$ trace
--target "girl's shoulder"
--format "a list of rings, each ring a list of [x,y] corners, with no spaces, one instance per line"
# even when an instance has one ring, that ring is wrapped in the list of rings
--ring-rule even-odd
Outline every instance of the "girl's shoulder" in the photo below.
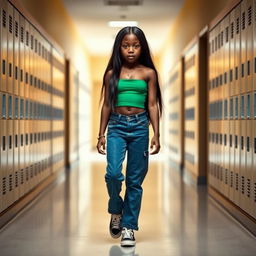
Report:
[[[153,77],[154,77],[156,73],[154,69],[150,68],[151,67],[142,66],[141,69],[143,73],[145,78],[148,80],[149,80]]]
[[[104,78],[105,82],[108,82],[109,81],[111,76],[112,76],[113,72],[112,68],[111,70],[108,70],[105,75],[105,80]]]

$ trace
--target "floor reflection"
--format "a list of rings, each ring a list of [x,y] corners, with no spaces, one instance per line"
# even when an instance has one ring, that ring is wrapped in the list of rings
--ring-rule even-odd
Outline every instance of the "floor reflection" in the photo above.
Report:
[[[71,171],[63,172],[55,186],[49,187],[40,197],[24,210],[9,224],[0,233],[0,256],[14,255],[25,256],[35,255],[74,256],[91,256],[121,256],[125,255],[142,256],[205,256],[210,255],[227,256],[256,255],[255,239],[251,236],[209,199],[205,185],[197,188],[183,182],[183,179],[179,172],[169,167],[168,159],[161,156],[151,158],[148,173],[143,184],[143,195],[141,211],[139,219],[139,231],[135,231],[136,247],[132,250],[120,247],[120,239],[112,239],[108,232],[110,216],[107,212],[108,197],[104,177],[106,164],[105,157],[96,153],[81,160],[78,165],[73,167]],[[123,186],[122,197],[124,194],[125,182]],[[124,161],[123,170],[127,167]]]

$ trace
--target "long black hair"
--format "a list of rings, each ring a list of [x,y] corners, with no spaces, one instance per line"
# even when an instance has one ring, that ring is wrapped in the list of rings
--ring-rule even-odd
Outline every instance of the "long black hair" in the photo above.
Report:
[[[111,105],[111,110],[114,111],[116,101],[117,91],[117,86],[120,75],[122,64],[122,58],[120,49],[122,41],[125,35],[130,34],[134,34],[138,39],[141,45],[141,53],[139,59],[139,63],[154,70],[156,74],[156,78],[157,96],[157,101],[159,108],[160,114],[160,118],[162,114],[162,110],[163,106],[161,93],[158,78],[158,74],[152,60],[148,44],[145,36],[143,31],[139,28],[135,26],[128,26],[121,29],[117,34],[114,43],[111,57],[104,73],[100,101],[101,101],[103,97],[103,93],[105,85],[105,77],[108,71],[112,69],[112,74],[109,81],[109,96],[108,103],[110,107]],[[148,112],[148,99],[146,99],[146,109]]]

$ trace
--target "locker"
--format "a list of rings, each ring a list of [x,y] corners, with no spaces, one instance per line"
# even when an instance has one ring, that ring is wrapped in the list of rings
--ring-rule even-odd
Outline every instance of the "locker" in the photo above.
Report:
[[[234,182],[235,187],[234,194],[234,200],[235,204],[239,205],[240,191],[240,167],[242,159],[242,154],[241,156],[242,148],[241,150],[242,142],[241,135],[242,135],[241,131],[241,127],[242,121],[238,119],[234,119],[233,122],[234,129],[233,138],[234,144],[233,142],[234,152],[234,174],[235,184]],[[238,99],[238,107],[241,103],[239,102],[240,98],[239,96],[239,99],[237,94],[234,98]]]
[[[240,139],[241,143],[240,150],[240,178],[239,182],[240,182],[239,188],[240,186],[239,201],[238,205],[243,209],[245,210],[244,200],[246,200],[245,194],[246,190],[245,186],[246,182],[246,141],[247,135],[246,131],[247,129],[246,125],[247,123],[246,118],[247,100],[247,95],[243,93],[242,98],[245,104],[242,104],[242,108],[244,113],[243,115],[243,119],[241,121],[241,128]]]
[[[34,59],[34,89],[35,95],[34,93],[35,107],[34,127],[34,158],[35,184],[38,184],[40,181],[39,162],[39,150],[38,146],[39,144],[38,139],[39,141],[38,135],[39,127],[41,127],[41,122],[39,118],[38,117],[38,110],[40,98],[39,99],[38,88],[38,57],[37,53],[38,43],[37,30],[34,26],[33,28],[34,40],[34,47],[33,51]]]
[[[251,199],[251,203],[252,215],[255,219],[256,217],[256,172],[255,168],[256,164],[256,93],[254,90],[253,97],[253,116],[254,118],[252,119],[253,127],[253,133],[252,131],[253,137],[252,145],[253,149],[252,151],[253,157],[252,166],[251,171],[252,169],[252,186],[251,190],[252,194]]]
[[[247,37],[247,33],[246,14],[246,0],[245,1],[241,1],[240,7],[241,5],[240,12],[240,26],[239,24],[240,30],[240,36],[241,36],[240,40],[241,46],[240,50],[241,58],[241,64],[239,65],[241,72],[239,73],[240,79],[240,92],[237,92],[242,94],[245,93],[247,91],[246,80],[246,69],[247,65],[246,54],[247,49],[246,48],[248,38]]]
[[[0,44],[1,46],[1,76],[0,91],[5,92],[7,92],[7,49],[7,2],[6,0],[2,0],[1,2],[0,0],[1,14],[1,39],[2,43]]]
[[[30,176],[29,172],[30,160],[30,152],[29,133],[29,126],[30,108],[29,100],[27,97],[25,100],[25,114],[24,127],[25,131],[24,135],[25,137],[24,150],[25,158],[24,156],[25,166],[25,193],[29,191],[31,187]]]
[[[53,63],[52,58],[52,50],[50,45],[46,39],[44,37],[43,41],[43,45],[46,50],[47,48],[51,55],[51,61],[46,61],[44,57],[43,58],[44,65],[43,65],[46,69],[47,72],[44,72],[45,81],[47,94],[48,95],[47,100],[48,98],[48,108],[47,133],[47,143],[48,147],[47,156],[47,161],[48,165],[47,166],[47,170],[46,174],[50,174],[49,175],[53,173],[52,159],[53,153],[53,148],[51,135],[52,133],[52,122],[51,111],[53,98],[51,93],[53,69],[52,68]]]
[[[184,99],[184,130],[186,131],[190,130],[190,131],[194,132],[194,138],[190,138],[184,137],[184,155],[185,156],[184,163],[185,170],[192,174],[193,178],[198,176],[198,149],[197,142],[198,144],[197,124],[198,120],[197,99],[199,93],[198,88],[198,42],[195,42],[185,54],[184,57],[185,64],[184,83],[184,88],[185,92],[189,90],[194,87],[194,94]]]
[[[14,160],[13,173],[14,171],[13,178],[14,202],[15,201],[19,199],[19,187],[20,179],[19,174],[20,176],[19,167],[19,144],[20,140],[19,127],[19,109],[20,105],[19,100],[19,90],[20,92],[19,85],[19,15],[18,11],[14,8],[13,34],[14,42],[14,49],[13,70],[13,80],[14,106],[14,119],[13,123],[14,127],[13,142],[13,148],[14,154],[13,156]]]
[[[229,61],[230,65],[229,74],[229,90],[230,96],[236,95],[235,94],[235,32],[235,9],[233,9],[230,13],[230,24],[229,29],[230,27],[230,42]]]
[[[6,187],[8,189],[6,194],[7,194],[6,200],[7,202],[7,206],[11,205],[14,201],[14,159],[13,155],[14,151],[13,147],[14,145],[13,140],[14,142],[13,136],[14,138],[13,127],[13,122],[14,124],[13,115],[13,95],[9,94],[8,93],[7,102],[7,130],[6,139],[7,159],[7,181],[8,183]]]
[[[14,12],[13,7],[8,1],[7,6],[7,52],[8,50],[7,56],[8,62],[7,60],[8,65],[8,69],[7,67],[8,72],[7,77],[8,77],[7,82],[7,91],[11,94],[15,93],[14,92],[14,83],[13,79],[14,67],[14,58],[13,54],[14,48],[14,37],[13,28]]]
[[[240,23],[241,19],[240,15],[241,11],[241,7],[239,3],[235,9],[235,18],[234,23],[235,29],[234,33],[235,37],[235,44],[234,57],[235,61],[234,66],[235,64],[234,71],[234,87],[235,89],[234,94],[236,95],[240,94],[241,90],[242,86],[245,86],[240,84],[241,76],[241,41],[240,43],[241,37],[241,25],[240,27],[241,21]],[[245,90],[243,89],[242,89],[243,92]]]
[[[175,66],[170,70],[172,70],[170,76],[168,87],[168,91],[169,99],[168,97],[169,106],[168,129],[169,135],[168,133],[169,153],[170,161],[174,163],[174,166],[179,167],[183,165],[182,160],[182,139],[183,135],[182,122],[183,119],[182,114],[181,97],[182,91],[181,93],[182,88],[181,79],[181,62],[177,62]],[[77,102],[73,100],[70,102]],[[71,151],[75,151],[72,148]],[[78,109],[76,111],[78,114]],[[78,145],[75,146],[78,148]],[[78,98],[78,93],[77,96]]]
[[[219,53],[220,51],[219,60],[220,65],[219,74],[219,80],[220,86],[219,90],[220,90],[219,96],[220,94],[219,103],[219,112],[218,116],[219,122],[218,136],[219,154],[219,172],[220,170],[219,177],[220,191],[223,195],[224,193],[224,178],[223,180],[224,172],[224,147],[222,141],[222,136],[224,132],[224,127],[223,110],[223,106],[224,106],[223,102],[225,85],[224,82],[225,59],[224,50],[224,41],[225,23],[225,19],[223,19],[220,23],[220,46]]]
[[[230,67],[229,68],[229,97],[227,102],[228,108],[229,133],[226,134],[226,139],[227,149],[229,156],[229,185],[228,198],[232,201],[234,202],[235,198],[235,177],[236,179],[235,170],[235,153],[231,139],[232,139],[235,131],[234,126],[234,122],[230,117],[231,113],[230,112],[231,107],[230,104],[231,100],[230,102],[231,97],[235,95],[235,69],[236,71],[235,64],[235,39],[236,29],[235,31],[236,23],[236,19],[235,17],[236,11],[235,7],[230,13],[230,21],[229,25],[230,31],[230,38],[229,36],[230,41],[229,62]]]
[[[36,180],[34,164],[35,163],[34,158],[35,160],[35,153],[34,132],[34,125],[35,127],[34,120],[35,109],[34,106],[35,91],[34,84],[34,67],[35,63],[34,56],[34,50],[33,52],[34,46],[34,31],[33,26],[30,22],[29,25],[29,33],[30,37],[29,38],[30,42],[29,53],[30,57],[29,62],[29,66],[30,84],[29,89],[30,109],[29,132],[29,138],[30,136],[29,143],[30,143],[29,152],[30,159],[29,160],[29,165],[30,185],[31,190],[36,184]]]
[[[14,17],[13,30],[14,46],[14,50],[13,69],[13,81],[14,91],[13,89],[14,95],[19,95],[20,88],[19,87],[19,33],[20,35],[19,26],[20,26],[19,21],[19,13],[14,7]]]
[[[229,195],[229,188],[230,184],[229,181],[230,179],[229,154],[228,146],[226,142],[227,138],[229,135],[229,128],[228,109],[229,89],[229,85],[230,81],[228,76],[230,68],[229,58],[230,42],[230,15],[228,14],[224,19],[224,26],[225,30],[224,37],[224,78],[223,99],[223,132],[222,136],[223,150],[224,151],[223,158],[224,156],[223,163],[223,171],[224,169],[223,178],[223,193],[228,199]]]
[[[212,158],[211,154],[212,150],[211,133],[211,93],[213,81],[212,76],[212,72],[209,71],[212,70],[213,66],[212,62],[213,54],[213,40],[212,31],[209,31],[208,38],[208,47],[209,51],[208,56],[208,152],[207,171],[208,171],[207,176],[207,180],[208,184],[211,184],[212,182],[212,174],[211,176],[212,170],[212,165],[211,158]]]
[[[29,69],[30,57],[29,50],[30,46],[29,42],[30,44],[29,36],[30,38],[29,27],[29,23],[24,17],[24,25],[25,35],[24,52],[24,83],[25,89],[24,87],[25,98],[29,98],[30,91],[30,81],[29,76],[30,78]]]
[[[247,101],[246,108],[246,140],[245,155],[246,161],[245,176],[244,193],[242,198],[243,209],[248,213],[252,215],[251,200],[252,194],[253,196],[252,189],[253,169],[252,163],[253,153],[253,148],[252,144],[253,140],[253,129],[252,125],[253,107],[253,93],[247,93],[246,96]]]
[[[19,95],[22,97],[26,96],[25,95],[25,85],[24,81],[25,81],[24,77],[25,71],[24,73],[25,63],[25,21],[24,17],[20,14],[19,15],[19,37]]]
[[[221,173],[221,149],[219,143],[219,134],[221,130],[221,122],[219,114],[220,114],[220,101],[222,98],[222,88],[220,84],[220,76],[222,68],[220,63],[222,63],[223,62],[221,54],[221,21],[216,27],[217,46],[216,57],[216,76],[217,80],[216,83],[216,87],[214,91],[215,93],[216,110],[215,113],[216,117],[215,126],[215,152],[216,160],[215,158],[216,167],[215,182],[216,182],[215,186],[218,191],[221,192],[220,171]]]
[[[24,186],[25,188],[24,193],[26,193],[30,190],[31,186],[29,170],[30,171],[29,167],[30,165],[30,146],[29,142],[30,122],[29,118],[30,116],[30,111],[29,106],[30,108],[29,99],[31,90],[30,89],[30,78],[29,80],[30,75],[29,71],[30,69],[29,64],[30,66],[30,56],[29,51],[30,47],[30,43],[29,22],[25,19],[24,18],[25,28],[25,47],[24,52],[25,60],[24,64],[25,68],[24,72],[25,76],[25,91],[24,89],[25,97],[24,101],[25,103],[25,110],[24,131],[24,136],[25,140],[24,147],[24,160],[25,182]]]
[[[20,141],[19,148],[19,176],[20,180],[19,189],[19,193],[20,197],[24,195],[25,191],[25,99],[24,101],[25,93],[25,81],[24,77],[25,71],[25,21],[24,17],[20,14],[19,15],[19,35],[18,33],[19,39],[19,72],[20,70],[18,82],[19,80],[19,87],[20,105],[19,130],[20,128],[19,137]]]
[[[64,112],[64,84],[65,78],[64,74],[65,70],[65,62],[64,55],[56,49],[52,47],[52,59],[53,57],[52,68],[53,72],[52,75],[52,79],[53,93],[52,97],[53,117],[52,126],[53,138],[52,142],[53,150],[52,149],[53,155],[53,172],[57,172],[63,168],[64,164],[64,152],[63,150],[65,142],[64,139],[64,121],[63,116]],[[50,54],[49,56],[50,51],[47,48],[46,55],[46,61],[50,62],[49,61]],[[56,93],[58,91],[61,93]]]
[[[253,91],[252,73],[253,67],[253,23],[252,16],[254,12],[253,1],[251,0],[247,0],[245,1],[246,5],[246,11],[245,9],[246,18],[245,22],[246,26],[246,71],[246,82],[247,92],[249,92]]]
[[[229,112],[230,130],[228,140],[229,149],[230,161],[230,168],[232,172],[233,170],[233,179],[231,179],[231,184],[233,184],[233,186],[230,186],[230,190],[229,192],[230,198],[234,203],[235,201],[235,192],[237,187],[235,185],[236,176],[235,169],[236,171],[235,165],[236,167],[236,163],[235,161],[237,160],[236,156],[238,149],[237,147],[240,146],[237,144],[236,148],[234,141],[237,141],[238,135],[236,132],[235,127],[235,122],[237,122],[237,120],[234,120],[233,117],[233,97],[230,97],[229,104]]]
[[[20,130],[20,134],[19,153],[19,172],[20,172],[19,176],[20,180],[19,189],[19,193],[20,197],[24,195],[25,191],[25,149],[25,110],[25,103],[24,98],[20,98],[20,118],[19,122],[20,126],[19,125]]]
[[[19,198],[19,185],[20,181],[19,172],[19,152],[20,136],[19,119],[20,111],[19,107],[20,107],[19,97],[17,96],[13,96],[14,101],[13,103],[14,107],[13,128],[13,173],[14,171],[13,178],[13,185],[14,201],[18,200]]]
[[[1,153],[1,163],[0,167],[1,187],[0,193],[1,192],[0,208],[0,212],[1,212],[6,208],[8,207],[8,203],[7,198],[9,196],[8,191],[8,170],[7,165],[8,167],[7,156],[7,102],[8,94],[0,92],[1,101],[0,108],[1,114],[0,124],[1,130],[0,128],[1,142],[1,149],[0,147]]]

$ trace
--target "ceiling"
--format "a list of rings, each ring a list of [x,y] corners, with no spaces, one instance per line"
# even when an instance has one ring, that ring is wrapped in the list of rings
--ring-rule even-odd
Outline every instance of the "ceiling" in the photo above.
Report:
[[[108,26],[108,21],[115,20],[138,21],[138,26],[144,31],[151,50],[153,54],[157,54],[168,34],[172,22],[175,18],[184,3],[185,0],[62,0],[68,12],[74,21],[91,55],[109,55],[112,50],[114,39],[117,33],[122,28],[113,28]],[[130,5],[132,4],[139,4],[137,5]]]

